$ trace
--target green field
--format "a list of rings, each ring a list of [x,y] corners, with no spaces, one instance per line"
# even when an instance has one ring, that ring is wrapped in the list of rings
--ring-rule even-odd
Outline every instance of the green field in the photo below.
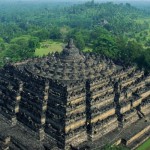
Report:
[[[91,52],[92,50],[92,49],[88,47],[84,47],[86,48],[82,51],[87,52]]]
[[[150,38],[150,18],[139,18],[141,19],[137,19],[136,22],[141,24],[148,23],[149,25],[149,29],[143,30],[141,32],[135,33],[135,34],[134,38],[131,38],[131,40],[134,40],[135,38],[139,40],[136,42],[138,42],[143,45],[144,48],[148,48],[149,47],[145,46],[145,42],[150,39],[149,36]]]
[[[145,49],[150,47],[150,46],[144,45],[146,44],[148,40],[150,40],[150,18],[138,18],[140,19],[136,19],[135,22],[139,24],[142,24],[147,23],[149,26],[149,28],[148,29],[144,29],[138,32],[133,32],[132,34],[132,32],[124,35],[127,35],[129,37],[129,41],[136,41],[144,47]]]
[[[40,48],[37,48],[35,51],[35,56],[41,56],[49,54],[47,53],[57,52],[61,52],[63,48],[65,45],[65,44],[61,42],[57,42],[52,40],[48,40],[40,43]],[[86,48],[82,51],[89,52],[87,51],[92,51],[92,49],[88,47],[84,47]]]
[[[144,23],[144,21],[150,22],[150,18],[139,18],[141,19],[136,19],[136,22],[139,23]]]
[[[142,144],[142,145],[137,148],[137,150],[150,150],[150,139],[147,140],[147,141]]]
[[[40,43],[40,48],[39,48],[35,50],[35,55],[37,56],[41,56],[49,54],[47,53],[57,52],[55,51],[59,52],[63,49],[64,45],[64,43],[54,41],[50,40],[45,41]]]

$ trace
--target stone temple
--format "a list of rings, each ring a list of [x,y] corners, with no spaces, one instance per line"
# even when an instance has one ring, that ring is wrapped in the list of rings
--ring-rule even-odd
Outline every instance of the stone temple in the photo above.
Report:
[[[135,149],[140,144],[150,137],[150,76],[135,66],[125,66],[115,63],[111,60],[103,56],[93,53],[83,53],[78,50],[71,39],[61,53],[50,54],[45,57],[31,59],[13,64],[6,64],[0,71],[0,149],[5,150],[44,150],[59,149],[63,150],[74,149],[78,149],[82,150],[89,149],[100,149],[106,144],[123,144],[131,149]]]

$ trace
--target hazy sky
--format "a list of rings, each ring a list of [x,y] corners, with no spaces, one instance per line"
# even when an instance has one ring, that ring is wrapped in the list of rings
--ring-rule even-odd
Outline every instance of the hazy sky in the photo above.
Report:
[[[81,2],[92,1],[90,0],[0,0],[0,2],[8,2],[6,1],[12,2],[17,1],[17,2],[21,1],[19,2],[23,1],[30,2],[30,1],[34,1],[37,2],[35,1],[42,2],[46,1],[49,2],[73,2],[74,3]],[[106,2],[110,1],[115,2],[123,2],[134,3],[138,2],[143,3],[145,2],[146,4],[148,2],[149,4],[150,0],[93,0],[96,2]]]
[[[71,2],[82,1],[91,1],[89,0],[0,0],[1,1],[42,1],[40,2],[45,1],[50,1],[48,2],[55,1],[59,1],[62,2],[60,1],[64,2],[63,1],[67,2]],[[150,0],[96,0],[94,1],[97,2],[95,1],[99,2],[97,1],[101,2],[102,1],[102,2],[107,1],[119,1],[117,2],[121,1],[125,1],[134,2],[138,1],[145,2],[143,1],[148,2],[150,2]]]
[[[148,2],[149,1],[150,3],[150,0],[94,0],[97,1],[133,1],[131,2],[138,1],[147,1]],[[67,1],[65,2],[70,1],[75,1],[73,2],[78,1],[91,1],[89,0],[46,0],[47,1]],[[19,1],[41,1],[41,2],[45,0],[21,0]]]

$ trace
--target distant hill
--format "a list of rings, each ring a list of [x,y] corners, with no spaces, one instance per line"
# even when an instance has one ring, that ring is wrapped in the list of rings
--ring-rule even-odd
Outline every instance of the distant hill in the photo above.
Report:
[[[142,49],[138,44],[142,44],[142,48],[148,48],[150,39],[148,38],[150,34],[149,29],[150,24],[149,22],[150,18],[150,14],[147,10],[148,5],[141,7],[142,9],[135,7],[130,4],[123,1],[108,2],[104,3],[91,0],[91,1],[85,3],[82,1],[71,1],[67,0],[66,2],[50,1],[34,1],[36,0],[29,1],[15,0],[10,2],[2,1],[0,3],[0,60],[0,64],[4,59],[2,58],[9,57],[13,57],[13,61],[25,59],[30,57],[34,57],[35,49],[39,49],[41,54],[43,49],[40,47],[40,43],[45,42],[52,40],[55,42],[66,42],[69,37],[75,38],[75,42],[78,48],[82,50],[89,49],[86,51],[93,49],[98,52],[106,55],[109,57],[118,59],[122,53],[119,53],[120,49],[125,47],[129,41],[134,42],[128,44],[127,50],[131,49]],[[133,53],[133,57],[132,62],[138,56],[139,52]],[[127,51],[130,53],[124,55],[121,59],[125,57],[131,56],[130,51]]]

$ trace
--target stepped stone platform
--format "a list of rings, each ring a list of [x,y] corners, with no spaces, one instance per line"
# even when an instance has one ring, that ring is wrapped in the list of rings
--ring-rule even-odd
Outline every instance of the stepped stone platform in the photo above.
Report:
[[[109,133],[105,135],[101,138],[93,142],[85,142],[78,147],[75,148],[78,149],[83,149],[83,147],[87,147],[89,149],[94,149],[98,148],[100,149],[106,145],[109,144],[114,144],[118,145],[119,144],[123,144],[130,149],[134,149],[133,150],[136,148],[146,140],[150,138],[150,114],[148,114],[146,118],[147,119],[143,118],[141,119],[127,127],[122,129],[123,128],[118,128]]]
[[[143,140],[149,137],[149,121],[144,121],[150,115],[150,75],[143,70],[138,69],[136,65],[127,66],[119,63],[115,63],[110,59],[102,55],[95,53],[83,53],[75,46],[72,39],[71,39],[61,53],[54,53],[44,57],[30,59],[12,64],[6,64],[0,71],[0,148],[4,150],[8,149],[15,150],[40,150],[59,149],[63,150],[78,149],[87,149],[86,144],[90,143],[89,147],[92,149],[97,146],[101,147],[105,144],[110,142],[118,144],[122,143],[132,148],[137,146],[136,140]],[[83,144],[86,148],[82,148]]]
[[[9,147],[8,149],[17,150],[21,150],[19,149],[26,150],[34,150],[32,149],[41,150],[49,149],[54,150],[59,150],[56,146],[56,141],[48,137],[43,141],[42,142],[38,140],[34,132],[27,128],[25,128],[20,124],[15,125],[17,126],[12,126],[8,120],[1,115],[0,116],[0,123],[1,121],[0,130],[0,142],[1,148],[3,144],[3,149],[7,149],[7,147]],[[78,149],[85,149],[83,148],[90,149],[94,149],[98,148],[100,149],[107,144],[119,144],[122,142],[129,148],[134,150],[137,146],[134,145],[139,145],[141,144],[150,137],[150,115],[149,113],[145,120],[144,118],[139,120],[130,126],[127,127],[123,129],[119,128],[107,134],[101,138],[96,141],[92,142],[85,142],[77,147],[75,148]],[[145,129],[146,129],[143,133],[136,138],[132,142],[128,144],[128,143],[133,137],[139,133],[144,130]]]
[[[0,144],[0,149],[4,150],[8,149],[7,150],[11,149],[9,150],[45,150],[48,146],[50,150],[51,149],[55,148],[56,144],[54,140],[50,138],[46,137],[42,142],[38,139],[36,133],[26,127],[25,127],[21,124],[18,123],[14,126],[10,123],[8,119],[4,118],[1,114],[0,116],[0,143],[4,143],[2,144]],[[4,141],[7,140],[8,140],[8,142]]]

